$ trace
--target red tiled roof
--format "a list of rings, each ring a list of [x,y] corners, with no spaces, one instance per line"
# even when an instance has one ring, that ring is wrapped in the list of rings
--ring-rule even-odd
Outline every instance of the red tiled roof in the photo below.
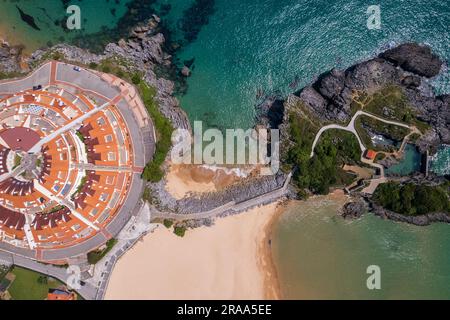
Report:
[[[28,128],[22,127],[18,127],[14,128],[10,128],[5,130],[0,133],[0,137],[5,141],[12,150],[18,150],[27,151],[33,147],[36,143],[40,141],[40,135],[34,131]]]

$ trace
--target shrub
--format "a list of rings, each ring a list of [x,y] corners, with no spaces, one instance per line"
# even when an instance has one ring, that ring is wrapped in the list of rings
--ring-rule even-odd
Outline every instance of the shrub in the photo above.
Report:
[[[135,73],[135,75],[134,73],[131,79],[133,84],[137,85],[140,84],[141,80],[141,76],[139,74]]]
[[[169,229],[173,224],[173,221],[169,219],[164,219],[163,223],[165,227]]]
[[[174,231],[175,234],[180,237],[184,237],[186,231],[186,227],[182,226],[175,226]]]

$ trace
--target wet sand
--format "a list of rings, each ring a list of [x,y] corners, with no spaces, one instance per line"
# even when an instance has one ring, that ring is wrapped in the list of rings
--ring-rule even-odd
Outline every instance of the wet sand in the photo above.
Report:
[[[225,168],[221,169],[217,168],[215,170],[201,165],[177,165],[171,164],[166,177],[166,189],[176,200],[192,194],[197,194],[220,191],[242,179],[234,169],[229,169]],[[250,175],[253,169],[251,168],[239,169],[242,174]]]

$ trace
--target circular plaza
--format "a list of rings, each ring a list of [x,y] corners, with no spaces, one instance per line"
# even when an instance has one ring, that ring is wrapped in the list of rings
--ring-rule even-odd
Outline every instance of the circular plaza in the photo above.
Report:
[[[42,261],[61,263],[72,257],[84,254],[100,246],[117,234],[133,214],[142,190],[141,172],[152,151],[152,141],[148,137],[150,120],[140,105],[140,98],[130,85],[113,76],[54,61],[42,66],[31,75],[24,79],[0,83],[0,249]]]

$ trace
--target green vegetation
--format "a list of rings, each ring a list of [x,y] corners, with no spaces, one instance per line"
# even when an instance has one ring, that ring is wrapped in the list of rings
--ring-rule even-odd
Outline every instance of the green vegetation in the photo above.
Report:
[[[64,284],[63,283],[55,279],[47,277],[48,276],[20,267],[14,266],[12,272],[16,277],[10,288],[8,290],[14,300],[42,300],[46,299],[48,292],[49,288],[56,288]]]
[[[386,157],[387,156],[383,153],[377,153],[377,154],[374,161],[377,162],[385,159]]]
[[[15,155],[14,160],[14,164],[12,169],[15,169],[16,168],[21,164],[22,158],[20,155],[16,154]]]
[[[366,128],[370,128],[373,131],[395,141],[402,141],[407,134],[408,134],[410,130],[404,127],[388,124],[365,115],[361,115],[356,119],[355,123],[355,127],[363,143],[368,149],[372,149],[376,151],[384,151],[391,152],[395,150],[395,146],[386,147],[374,145],[371,139],[371,136]]]
[[[80,183],[77,188],[76,193],[79,193],[82,189],[86,183],[87,181],[87,176],[83,176],[80,182]]]
[[[58,205],[54,207],[50,210],[45,213],[48,213],[46,214],[55,212],[65,209],[63,208],[67,208],[63,205]]]
[[[153,121],[153,122],[157,136],[156,150],[152,161],[147,164],[142,175],[145,180],[153,182],[157,182],[161,180],[164,175],[161,167],[171,146],[171,139],[173,128],[169,120],[162,115],[159,110],[156,102],[154,98],[156,94],[156,90],[148,86],[141,81],[138,86],[141,96],[148,112]]]
[[[320,140],[315,149],[314,156],[310,159],[311,148],[318,126],[308,119],[293,113],[289,116],[290,128],[290,136],[294,144],[288,151],[286,162],[290,164],[294,169],[294,183],[301,189],[308,189],[314,193],[323,194],[328,194],[330,186],[345,185],[349,184],[353,181],[354,176],[344,171],[341,167],[344,163],[354,164],[359,162],[361,151],[356,137],[351,133],[340,130],[329,130],[323,133]],[[306,196],[306,192],[302,190],[300,196]]]
[[[172,227],[173,223],[173,221],[169,219],[164,219],[163,223],[166,228],[170,229]]]
[[[0,73],[0,80],[16,78],[16,77],[20,77],[26,75],[21,73],[15,72],[11,73],[1,72]]]
[[[77,131],[76,130],[76,134],[78,138],[79,138],[82,143],[85,143],[85,138],[81,132]]]
[[[412,143],[416,143],[419,138],[420,138],[420,134],[416,133],[414,133],[410,135],[408,139],[408,141]]]
[[[118,240],[113,238],[109,240],[108,240],[105,245],[105,248],[101,250],[95,250],[88,253],[88,262],[91,264],[95,264],[101,260],[114,246],[118,241],[116,241]]]
[[[174,234],[175,234],[180,237],[184,237],[186,231],[186,227],[184,226],[175,226],[174,229]]]
[[[417,185],[412,183],[404,184],[405,185],[395,182],[387,182],[389,183],[380,184],[374,192],[373,199],[376,203],[387,209],[401,214],[414,216],[437,212],[445,212],[450,213],[450,204],[448,187],[446,184],[439,186],[435,186]]]
[[[403,122],[415,126],[423,133],[427,131],[430,127],[427,123],[418,120],[403,91],[403,89],[397,86],[388,86],[371,95],[366,97],[363,101],[367,101],[364,107],[364,111],[378,115],[381,117],[396,121]]]
[[[4,278],[9,271],[11,269],[7,266],[5,266],[0,264],[0,280]]]
[[[137,73],[135,73],[131,78],[132,83],[135,85],[139,85],[140,81],[141,83],[141,77],[142,79],[141,75],[140,75]]]
[[[92,63],[88,63],[90,64],[88,65],[90,69],[96,69],[98,66],[98,64],[94,62],[90,62]]]

